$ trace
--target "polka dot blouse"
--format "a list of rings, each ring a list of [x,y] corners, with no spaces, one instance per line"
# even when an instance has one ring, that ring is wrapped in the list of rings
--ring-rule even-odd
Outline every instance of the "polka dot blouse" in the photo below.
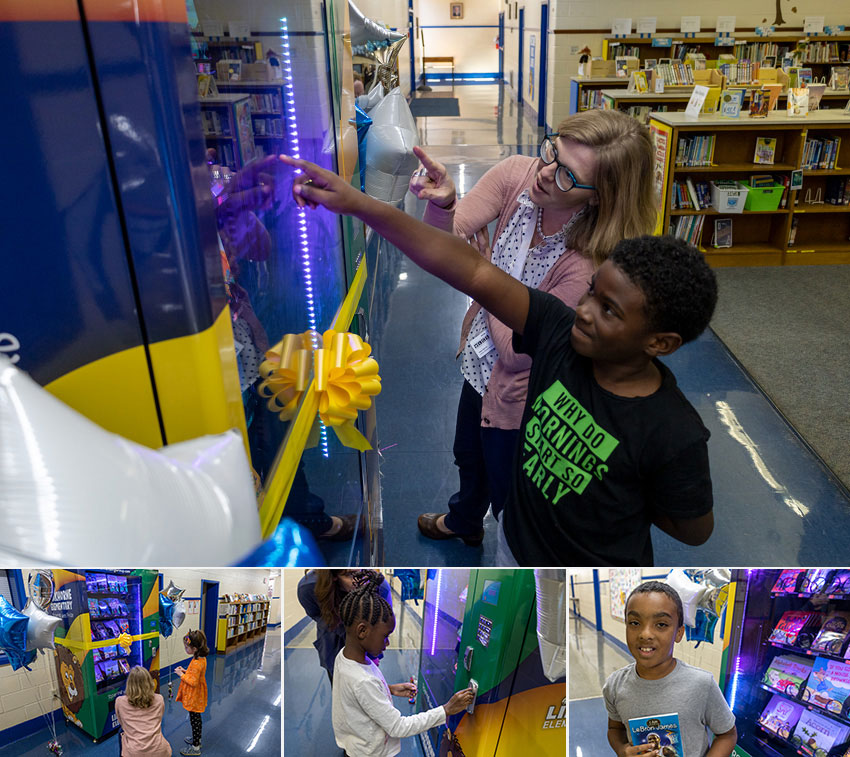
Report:
[[[539,209],[529,198],[529,190],[525,189],[518,198],[519,206],[493,246],[491,261],[502,270],[510,272],[520,256],[525,254],[526,245],[530,243],[536,226]],[[499,355],[495,347],[479,358],[472,346],[472,342],[484,332],[489,331],[486,318],[486,311],[482,308],[473,319],[461,358],[461,370],[464,377],[476,390],[479,394],[483,395]],[[536,246],[528,250],[520,281],[535,290],[566,249],[566,231],[585,211],[581,211],[573,216],[568,224],[551,236],[547,236]],[[524,236],[529,242],[523,244]]]

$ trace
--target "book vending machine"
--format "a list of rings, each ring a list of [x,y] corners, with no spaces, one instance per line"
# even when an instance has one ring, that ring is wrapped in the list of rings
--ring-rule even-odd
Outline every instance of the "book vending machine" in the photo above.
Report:
[[[732,757],[850,757],[850,570],[796,568],[785,570],[734,570],[727,613],[720,685],[737,721],[738,741]]]
[[[158,572],[154,570],[54,570],[55,595],[48,612],[63,620],[56,632],[54,658],[62,710],[66,720],[80,728],[96,742],[116,732],[120,726],[114,714],[114,701],[124,691],[127,675],[134,666],[146,667],[159,687],[159,617]]]
[[[525,752],[561,757],[566,752],[565,603],[564,578],[547,583],[531,570],[486,569],[478,570],[447,569],[427,571],[416,711],[424,711],[447,702],[453,693],[471,685],[477,696],[467,711],[448,718],[447,724],[419,735],[424,754],[429,757],[507,757]],[[554,644],[538,635],[538,619],[556,616],[550,626],[563,629]]]

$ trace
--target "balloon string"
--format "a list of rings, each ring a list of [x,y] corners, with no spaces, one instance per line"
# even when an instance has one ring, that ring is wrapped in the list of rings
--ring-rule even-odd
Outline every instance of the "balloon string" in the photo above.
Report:
[[[53,741],[57,741],[57,735],[53,710],[51,708],[49,717],[44,708],[41,697],[37,696],[36,698],[43,717],[44,718],[52,737]],[[33,683],[30,678],[30,674],[25,667],[24,669],[25,677],[26,677],[31,688],[33,687]],[[53,682],[53,676],[50,671],[50,666],[48,665],[49,676],[51,680],[51,685]],[[58,687],[55,691],[58,693]]]

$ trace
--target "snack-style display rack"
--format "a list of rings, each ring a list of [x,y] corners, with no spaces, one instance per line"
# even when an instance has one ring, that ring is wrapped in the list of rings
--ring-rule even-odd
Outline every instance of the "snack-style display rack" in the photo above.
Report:
[[[268,623],[270,600],[262,595],[246,594],[233,594],[222,597],[219,602],[219,617],[216,644],[216,651],[220,654],[228,654],[244,644],[265,635]]]
[[[733,754],[739,757],[847,757],[850,753],[850,569],[796,569],[784,570],[734,570],[727,617],[721,687],[737,719],[738,743]]]
[[[114,713],[114,700],[124,691],[126,678],[133,666],[147,667],[158,685],[159,667],[159,607],[156,587],[158,573],[152,570],[54,570],[55,593],[48,612],[63,621],[56,633],[54,658],[62,709],[66,719],[97,741],[117,731],[119,725]]]

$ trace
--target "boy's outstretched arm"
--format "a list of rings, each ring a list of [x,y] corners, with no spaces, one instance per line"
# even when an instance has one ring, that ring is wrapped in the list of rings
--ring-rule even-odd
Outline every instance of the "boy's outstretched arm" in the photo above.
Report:
[[[690,546],[698,546],[705,543],[712,534],[714,525],[713,511],[699,517],[687,519],[674,519],[664,513],[655,513],[652,520],[657,527],[674,538]]]
[[[497,318],[518,333],[522,333],[528,316],[529,300],[527,287],[487,261],[471,246],[454,235],[434,228],[385,203],[374,199],[356,189],[335,174],[309,162],[281,155],[280,160],[303,171],[302,175],[296,176],[293,185],[293,194],[299,206],[323,206],[334,212],[357,217],[398,248],[417,265],[473,298]]]
[[[737,731],[734,725],[732,729],[722,734],[715,734],[712,744],[705,757],[730,757],[737,742]]]

